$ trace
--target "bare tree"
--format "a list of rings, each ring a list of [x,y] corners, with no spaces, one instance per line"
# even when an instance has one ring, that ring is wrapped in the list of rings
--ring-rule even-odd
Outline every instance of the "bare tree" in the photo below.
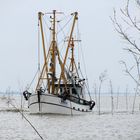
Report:
[[[139,86],[140,82],[139,83],[140,75],[140,66],[139,68],[140,60],[140,49],[139,42],[140,44],[139,36],[138,36],[140,32],[140,17],[138,20],[138,17],[131,14],[130,11],[130,0],[127,0],[127,3],[125,9],[120,9],[121,15],[121,16],[120,20],[116,13],[116,11],[114,8],[114,17],[110,19],[113,21],[115,29],[119,34],[125,41],[125,42],[129,44],[124,47],[123,49],[129,52],[133,57],[135,62],[134,61],[134,65],[128,68],[126,62],[122,61],[122,63],[125,67],[125,71]],[[132,71],[134,68],[137,73],[135,76]],[[138,5],[140,9],[139,1],[137,0],[136,3],[137,1],[136,5]],[[138,35],[136,36],[131,36],[131,35],[133,31],[133,35]]]
[[[102,85],[103,81],[106,80],[107,75],[107,71],[105,70],[104,72],[100,74],[99,79],[100,82],[99,87],[99,100],[98,98],[99,104],[98,106],[99,110],[99,116],[100,114],[100,98]]]
[[[138,91],[138,84],[135,90],[135,93],[133,102],[132,111],[132,115],[134,112],[135,108],[135,104],[136,98]]]
[[[126,111],[128,111],[128,87],[127,85],[125,94],[126,100]]]
[[[113,92],[112,81],[110,79],[110,91],[111,95],[110,93],[111,97],[111,112],[113,116],[114,108],[114,101]]]
[[[96,82],[93,87],[94,88],[95,100],[97,104],[96,106],[97,108],[97,112],[98,110],[98,106],[97,93],[97,87]]]
[[[117,93],[117,101],[116,108],[118,111],[119,101],[119,88],[118,86]]]
[[[123,49],[127,51],[133,57],[134,62],[132,66],[129,66],[125,61],[121,61],[121,65],[122,63],[125,69],[124,70],[127,75],[132,78],[132,79],[135,83],[137,88],[135,89],[138,89],[134,91],[136,91],[135,94],[139,94],[138,93],[140,86],[140,40],[139,36],[140,32],[140,17],[138,13],[135,11],[139,11],[140,13],[140,0],[133,0],[135,1],[126,0],[126,5],[124,9],[121,8],[120,11],[119,11],[116,12],[115,8],[114,11],[114,15],[111,19],[115,28],[115,29],[123,40],[127,43]],[[133,96],[135,96],[134,98],[133,107],[134,107],[136,95]],[[120,12],[121,14],[121,16],[118,16],[118,13]],[[134,110],[133,108],[132,110]]]

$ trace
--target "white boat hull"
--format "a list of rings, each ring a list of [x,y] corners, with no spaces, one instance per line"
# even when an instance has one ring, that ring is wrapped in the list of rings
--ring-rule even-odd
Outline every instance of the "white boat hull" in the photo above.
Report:
[[[46,113],[51,114],[62,114],[71,115],[78,114],[76,115],[80,114],[84,114],[88,112],[91,112],[89,105],[85,105],[78,103],[76,103],[66,99],[64,102],[63,99],[57,96],[48,94],[44,94],[40,95],[40,102],[38,99],[38,95],[36,94],[30,96],[28,102],[29,110],[31,114],[41,113],[42,114]]]

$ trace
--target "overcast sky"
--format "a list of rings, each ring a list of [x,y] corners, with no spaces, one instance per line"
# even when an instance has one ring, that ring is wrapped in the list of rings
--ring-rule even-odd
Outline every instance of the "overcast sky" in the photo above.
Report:
[[[105,70],[107,70],[108,78],[112,80],[113,86],[115,91],[119,87],[123,92],[128,84],[130,90],[134,88],[133,81],[128,77],[124,75],[123,68],[119,63],[120,60],[126,60],[131,63],[131,58],[126,52],[122,50],[125,44],[119,37],[115,31],[110,18],[113,14],[113,8],[117,8],[124,7],[125,0],[107,0],[109,1],[101,0],[103,1],[95,0],[97,1],[91,0],[32,0],[0,0],[0,91],[5,91],[9,86],[13,90],[19,90],[19,86],[24,89],[27,84],[32,80],[37,68],[37,16],[38,11],[46,12],[50,12],[54,9],[64,12],[68,14],[74,11],[79,11],[79,20],[81,36],[82,41],[86,65],[87,74],[89,79],[90,89],[93,90],[93,84],[99,81],[98,76]],[[106,84],[103,86],[103,90],[105,91],[109,90],[108,83],[106,80]]]

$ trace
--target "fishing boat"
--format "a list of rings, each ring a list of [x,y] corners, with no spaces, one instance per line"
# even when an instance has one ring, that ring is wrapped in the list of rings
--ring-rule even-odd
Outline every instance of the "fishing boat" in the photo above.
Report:
[[[58,38],[58,33],[64,29],[68,23],[63,25],[60,29],[62,29],[59,31],[56,24],[60,24],[61,20],[62,19],[58,20],[57,15],[64,14],[55,10],[50,13],[46,13],[38,12],[38,27],[40,31],[41,41],[42,46],[43,64],[41,68],[39,62],[39,74],[35,89],[33,92],[30,92],[29,89],[24,91],[23,94],[25,98],[28,102],[28,107],[31,114],[39,113],[44,114],[44,113],[55,114],[64,114],[69,115],[80,114],[84,114],[92,111],[95,105],[95,103],[91,98],[90,94],[88,90],[86,90],[87,86],[87,79],[85,79],[81,73],[80,62],[76,62],[75,55],[76,55],[75,50],[75,43],[82,40],[77,39],[75,35],[75,27],[78,20],[78,12],[73,12],[75,13],[70,14],[71,20],[72,25],[70,26],[70,30],[67,37],[64,37],[63,41],[66,45],[65,49],[62,54],[59,47]],[[49,15],[48,19],[50,24],[49,30],[51,35],[49,44],[47,50],[45,39],[45,28],[43,23],[46,15]]]

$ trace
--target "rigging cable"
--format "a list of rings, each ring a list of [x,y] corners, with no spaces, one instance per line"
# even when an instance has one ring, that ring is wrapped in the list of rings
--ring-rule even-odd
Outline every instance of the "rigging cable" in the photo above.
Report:
[[[49,19],[46,15],[44,16],[48,19],[46,20],[43,19],[43,20],[45,23],[48,29],[50,28],[46,21],[49,21]]]
[[[59,51],[59,49],[58,50],[59,52],[61,52],[65,43],[64,39],[66,38],[65,32],[64,32],[64,28],[68,25],[69,22],[71,21],[72,17],[68,21],[62,28],[61,25],[58,23],[58,26],[59,26],[60,30],[56,33],[56,39],[58,43],[58,37],[57,36],[58,36],[58,33],[60,33],[62,31],[64,37],[64,39],[61,40],[58,44],[57,46],[59,46],[61,44],[61,42],[63,42],[63,44],[61,48],[60,51]],[[62,56],[61,53],[59,53],[61,58],[61,60],[64,60]],[[67,67],[67,64],[66,67]],[[67,18],[68,18],[69,16]],[[64,42],[63,41],[64,41]]]
[[[48,32],[49,35],[48,39],[47,40],[47,36],[45,31],[46,41],[48,48],[49,50],[49,44],[51,43],[51,28],[46,21],[49,21],[51,22],[49,18],[48,17],[48,15],[47,17],[45,13],[45,17],[48,19],[46,20],[43,18],[44,23],[45,23],[47,28],[48,28],[48,30],[50,33],[50,35]],[[47,29],[46,29],[46,30],[47,30]]]
[[[66,36],[63,29],[62,28],[58,22],[58,27],[59,25],[60,29],[62,29],[62,34],[63,32],[64,39],[63,39],[59,42],[58,43],[59,46],[63,41],[64,43],[64,41],[66,37]]]
[[[67,24],[63,24],[65,25],[56,33],[58,34],[68,25],[71,20],[72,20],[73,16],[71,16],[71,18],[65,23]]]
[[[84,69],[86,77],[87,83],[85,83],[85,85],[87,89],[88,94],[89,94],[90,99],[91,101],[91,97],[89,89],[89,85],[87,76],[86,67],[84,56],[82,48],[82,44],[80,43],[79,43],[81,47],[80,46],[81,50],[82,57],[83,59]],[[79,24],[77,24],[77,31],[78,29],[77,33],[80,37],[79,27]],[[83,77],[81,70],[81,69],[79,69],[82,76]],[[80,68],[80,66],[78,67]]]
[[[60,50],[60,53],[62,50],[65,43],[65,41],[63,40],[66,39],[66,34],[65,35],[64,29],[69,23],[72,20],[73,16],[69,15],[68,16],[65,16],[65,18],[64,19],[69,18],[69,20],[64,25],[62,28],[61,25],[58,23],[58,26],[59,26],[60,30],[56,33],[56,39],[59,33],[62,32],[63,33],[64,39],[61,40],[61,41],[58,43],[58,47],[64,41],[64,42]],[[65,14],[64,14],[65,15]],[[70,16],[71,16],[71,17]],[[69,17],[70,17],[70,18]],[[62,20],[61,20],[62,21]],[[57,39],[58,40],[58,39]],[[61,54],[60,54],[61,55]],[[62,56],[61,57],[62,57]]]
[[[38,22],[38,78],[39,80],[40,72],[40,34],[39,23],[39,19]]]
[[[67,21],[63,27],[61,27],[61,26],[58,21],[58,25],[60,29],[56,34],[56,37],[61,31],[64,37],[64,39],[63,39],[59,42],[58,43],[58,47],[64,40],[65,42],[66,36],[66,35],[64,31],[64,29],[69,23],[72,19],[73,16],[71,16],[71,18]],[[66,17],[69,18],[70,14],[69,16]],[[63,46],[61,49],[62,51]],[[64,43],[63,44],[64,46]]]
[[[49,46],[49,42],[48,42],[47,35],[46,35],[46,32],[44,32],[46,42],[47,46]],[[46,24],[47,28],[50,29],[45,19],[44,19],[44,17],[42,19],[43,19],[44,24]],[[47,30],[45,27],[45,26],[43,26],[43,30],[45,30],[46,29]],[[45,28],[45,29],[44,28]]]
[[[58,25],[60,29],[56,34],[56,38],[58,41],[57,37],[60,32],[62,32],[64,37],[65,38],[61,40],[58,44],[59,47],[60,43],[64,41],[64,42],[61,49],[60,50],[61,53],[63,47],[65,43],[64,39],[66,39],[66,35],[64,31],[64,28],[69,24],[73,17],[74,16],[68,15],[68,16],[64,16],[66,17],[63,19],[68,18],[71,16],[71,18],[65,23],[63,27],[61,27],[61,26],[58,22]],[[61,54],[60,55],[60,56],[63,61],[63,58]]]
[[[38,69],[36,73],[35,74],[35,75],[30,83],[27,88],[27,90],[29,90],[35,79],[38,73],[38,79],[40,75],[40,34],[39,23],[39,19],[38,22]],[[45,33],[46,41],[47,44],[47,37]],[[43,21],[46,21],[44,19],[43,17]],[[46,24],[47,26],[47,23]]]
[[[27,90],[29,90],[35,79],[38,73],[38,69],[34,76],[32,80],[26,89]]]

